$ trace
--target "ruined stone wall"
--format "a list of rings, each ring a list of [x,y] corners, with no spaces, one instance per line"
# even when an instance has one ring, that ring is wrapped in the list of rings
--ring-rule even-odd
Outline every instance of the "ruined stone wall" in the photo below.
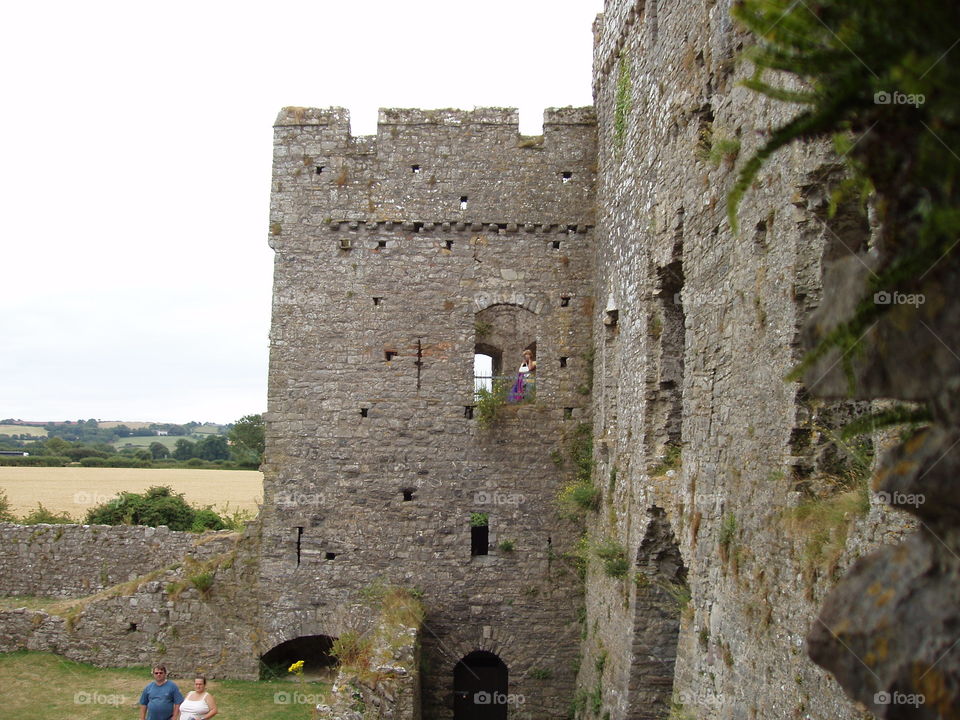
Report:
[[[495,653],[508,667],[510,693],[524,696],[524,708],[510,707],[512,717],[564,718],[573,689],[579,632],[576,571],[558,557],[573,543],[573,533],[555,514],[554,497],[571,470],[566,439],[589,415],[593,198],[595,151],[593,115],[589,108],[546,111],[543,138],[519,136],[516,110],[436,111],[383,110],[375,138],[352,138],[344,110],[285,109],[277,120],[270,242],[276,252],[265,485],[262,598],[265,637],[261,652],[292,638],[311,635],[337,636],[344,630],[343,609],[375,578],[424,591],[424,714],[434,719],[453,716],[454,667],[465,655],[480,650]],[[536,402],[502,407],[488,428],[482,428],[474,406],[474,352],[493,344],[502,347],[504,374],[516,376],[520,348],[536,347]],[[473,513],[488,515],[488,555],[472,555]]]
[[[790,109],[753,95],[735,83],[750,71],[735,59],[745,39],[731,24],[729,3],[610,0],[595,27],[595,97],[598,120],[598,211],[596,244],[595,383],[596,483],[605,496],[590,524],[591,554],[587,585],[587,634],[579,679],[581,717],[667,717],[715,718],[859,717],[835,681],[805,658],[804,639],[817,614],[817,602],[842,567],[884,533],[885,515],[874,500],[869,514],[854,524],[846,554],[830,560],[813,557],[812,530],[793,519],[795,506],[816,494],[816,483],[841,476],[828,474],[823,445],[831,427],[863,408],[811,401],[798,384],[782,380],[800,356],[799,328],[821,298],[821,263],[838,234],[825,219],[826,182],[835,165],[824,147],[795,147],[779,153],[744,198],[736,233],[726,219],[726,198],[738,168],[763,139],[758,131],[780,123]],[[629,573],[616,573],[601,560],[617,544],[631,563]],[[682,446],[679,463],[672,462],[676,445]]]
[[[30,525],[0,524],[0,596],[78,597],[95,593],[167,565],[188,554],[202,560],[218,545],[209,543],[211,535],[172,531],[165,527],[82,525]],[[216,535],[229,534],[225,531]]]
[[[259,667],[255,646],[258,636],[256,593],[258,546],[254,532],[242,540],[234,533],[211,533],[182,556],[171,554],[171,544],[155,550],[163,566],[143,572],[89,596],[50,602],[41,609],[20,608],[0,611],[0,653],[24,649],[53,653],[73,660],[106,667],[145,666],[158,662],[168,663],[173,677],[187,677],[200,671],[211,677],[258,679]],[[148,549],[147,540],[140,532],[141,553]],[[36,565],[51,570],[52,564],[40,558]],[[158,528],[158,536],[173,535]],[[154,530],[141,527],[127,530]],[[46,526],[52,532],[59,526]]]

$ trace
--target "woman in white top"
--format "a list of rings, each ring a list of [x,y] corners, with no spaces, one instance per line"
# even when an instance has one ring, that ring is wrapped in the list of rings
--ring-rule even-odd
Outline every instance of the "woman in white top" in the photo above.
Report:
[[[202,675],[198,675],[194,681],[194,690],[188,693],[180,706],[180,720],[207,720],[217,714],[218,710],[213,696],[206,691],[206,678]]]

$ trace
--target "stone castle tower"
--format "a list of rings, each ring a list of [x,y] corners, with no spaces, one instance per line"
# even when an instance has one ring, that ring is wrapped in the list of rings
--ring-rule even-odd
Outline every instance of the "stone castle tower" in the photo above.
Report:
[[[222,677],[258,677],[258,661],[329,656],[332,641],[373,622],[358,599],[379,582],[419,589],[426,613],[418,637],[420,662],[403,668],[408,702],[392,704],[393,687],[372,689],[367,707],[384,719],[737,720],[815,718],[925,717],[875,699],[910,687],[915,668],[937,666],[941,707],[957,707],[956,598],[960,583],[955,519],[958,425],[956,352],[922,323],[885,329],[864,394],[850,400],[837,362],[799,383],[783,379],[804,353],[804,336],[820,317],[852,305],[850,277],[870,266],[871,227],[853,207],[827,211],[842,168],[825,143],[790,146],[773,156],[741,202],[737,232],[724,207],[738,168],[792,111],[741,86],[751,69],[737,60],[750,37],[732,25],[729,2],[609,0],[594,26],[594,108],[547,110],[542,138],[521,136],[515,110],[382,110],[376,137],[352,137],[346,110],[286,108],[276,122],[270,237],[276,256],[263,512],[245,534],[203,538],[151,528],[0,528],[0,589],[11,595],[60,595],[80,599],[71,617],[24,609],[0,612],[0,651],[30,647],[100,664],[146,664],[157,658]],[[887,438],[877,434],[839,443],[837,430],[879,398],[937,399],[940,451],[896,465],[897,472],[926,478],[925,535],[870,491],[869,478]],[[507,403],[488,421],[488,401],[477,399],[479,358],[509,385],[529,348],[538,366],[523,402]],[[957,316],[953,295],[927,308],[945,327]],[[581,493],[578,513],[558,513],[557,495],[572,488]],[[208,594],[190,586],[196,567],[216,577]],[[846,571],[856,579],[823,607],[823,600]],[[932,623],[910,603],[923,595],[938,612]],[[326,718],[357,720],[349,699]],[[801,512],[839,508],[813,523]],[[808,652],[840,678],[858,706]],[[955,323],[939,336],[959,344]],[[166,567],[172,553],[191,562]]]
[[[521,137],[516,111],[490,108],[467,111],[382,110],[376,137],[351,137],[346,111],[287,108],[277,118],[270,241],[276,253],[261,584],[270,612],[265,648],[296,637],[339,636],[356,593],[377,578],[423,591],[423,706],[426,717],[444,717],[479,691],[509,690],[543,718],[565,718],[574,686],[582,606],[576,569],[566,557],[575,535],[556,513],[556,496],[570,473],[569,444],[589,420],[596,125],[591,108],[546,111],[543,137]],[[488,427],[483,427],[475,399],[475,355],[487,356],[495,376],[515,377],[523,349],[532,349],[538,366],[524,402],[502,406]]]

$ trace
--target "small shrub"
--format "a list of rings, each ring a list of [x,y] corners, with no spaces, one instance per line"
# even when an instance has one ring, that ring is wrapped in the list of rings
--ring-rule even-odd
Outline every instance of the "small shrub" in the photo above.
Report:
[[[67,512],[57,513],[45,508],[41,503],[38,503],[38,507],[23,517],[20,522],[24,525],[49,524],[70,524],[77,522]]]
[[[208,507],[201,510],[196,511],[191,528],[192,532],[202,532],[206,530],[221,530],[226,529],[226,525],[221,517],[214,511]]]
[[[506,552],[513,552],[515,548],[515,544],[513,540],[507,539],[501,541],[498,546],[501,551]]]
[[[213,584],[214,578],[214,572],[210,571],[205,571],[194,574],[189,577],[190,582],[202,595],[206,596]]]
[[[224,525],[224,529],[236,531],[243,531],[247,524],[254,520],[254,515],[251,511],[243,509],[237,509],[231,510],[228,503],[216,511]]]
[[[480,388],[475,391],[474,416],[480,429],[488,429],[493,425],[501,408],[507,404],[508,382],[502,379],[494,379],[492,389]]]
[[[558,501],[562,516],[569,518],[581,518],[586,511],[596,511],[600,508],[601,492],[590,482],[577,481],[563,487],[558,497]]]
[[[114,525],[125,524],[155,526],[166,525],[172,530],[192,530],[198,512],[184,500],[183,493],[175,493],[167,486],[155,486],[148,489],[145,494],[131,493],[122,493],[115,499],[90,509],[87,514],[86,523]]]
[[[13,514],[10,510],[10,505],[5,491],[0,488],[0,522],[15,522],[15,518]]]
[[[664,455],[660,461],[648,472],[652,476],[660,476],[665,474],[669,471],[679,469],[681,464],[682,448],[679,443],[669,443],[666,447]]]
[[[489,517],[487,513],[476,512],[472,512],[470,516],[470,523],[471,527],[486,527],[489,523]]]
[[[598,558],[602,560],[605,573],[609,576],[615,578],[622,578],[629,572],[629,563],[626,556],[626,550],[620,543],[608,537],[603,543],[596,546],[594,551]]]
[[[338,659],[340,665],[350,668],[361,668],[369,665],[373,647],[373,640],[372,636],[354,631],[347,631],[335,640],[329,652]]]

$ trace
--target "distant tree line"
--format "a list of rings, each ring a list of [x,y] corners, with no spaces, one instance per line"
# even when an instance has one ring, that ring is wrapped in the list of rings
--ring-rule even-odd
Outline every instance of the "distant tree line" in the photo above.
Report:
[[[41,466],[61,466],[76,464],[87,467],[187,467],[194,468],[213,467],[225,469],[257,469],[261,463],[264,449],[264,423],[261,415],[248,415],[228,426],[227,434],[209,435],[197,440],[182,437],[176,440],[172,451],[160,441],[151,443],[148,448],[129,446],[118,448],[106,441],[70,440],[58,434],[45,438],[26,439],[0,435],[0,450],[28,452],[29,456],[0,456],[0,465]],[[198,424],[189,423],[184,426],[170,425],[170,432],[187,432]]]
[[[190,435],[205,424],[192,421],[183,425],[170,423],[153,423],[143,428],[131,428],[123,424],[109,428],[102,428],[96,419],[81,420],[74,422],[52,422],[41,426],[33,425],[28,427],[41,427],[48,433],[48,437],[59,437],[71,442],[92,443],[113,443],[124,438],[133,437],[155,436],[161,433],[173,436]],[[2,425],[22,424],[17,420],[10,418],[0,421]],[[21,434],[19,439],[29,439],[29,435]]]

